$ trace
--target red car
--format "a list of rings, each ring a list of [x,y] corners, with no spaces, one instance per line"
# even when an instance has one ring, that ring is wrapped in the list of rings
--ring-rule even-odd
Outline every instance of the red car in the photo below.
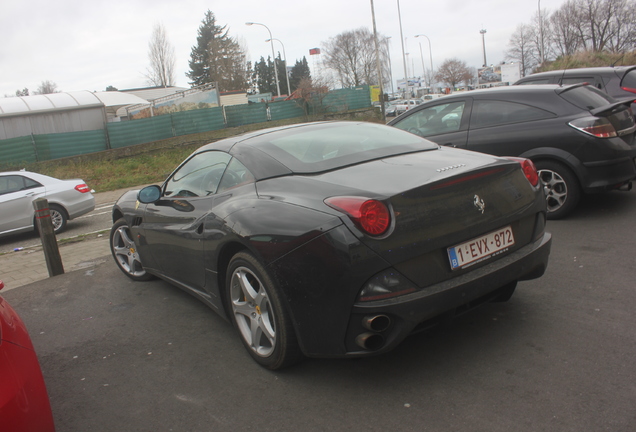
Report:
[[[42,432],[55,431],[54,424],[48,396],[40,366],[29,335],[23,322],[13,308],[0,295],[0,429],[4,431],[19,432],[35,431]],[[0,291],[5,285],[0,280]]]

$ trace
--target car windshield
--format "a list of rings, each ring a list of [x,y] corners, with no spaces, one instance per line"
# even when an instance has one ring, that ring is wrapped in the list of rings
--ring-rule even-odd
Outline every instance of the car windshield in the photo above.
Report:
[[[368,123],[338,122],[299,128],[291,128],[262,136],[266,141],[254,143],[255,147],[262,149],[295,173],[317,173],[371,160],[407,153],[437,149],[438,145],[414,135],[398,129],[378,124]]]
[[[577,86],[567,89],[559,94],[561,97],[571,103],[580,108],[588,110],[592,110],[615,102],[615,99],[610,96],[591,86],[587,85],[585,86]]]

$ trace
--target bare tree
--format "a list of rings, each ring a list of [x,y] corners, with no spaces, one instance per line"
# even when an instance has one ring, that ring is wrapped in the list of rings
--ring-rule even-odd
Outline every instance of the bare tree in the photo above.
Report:
[[[583,51],[619,53],[626,53],[636,48],[636,0],[568,0],[551,15],[546,10],[534,15],[531,23],[524,28],[519,27],[509,42],[510,49],[507,54],[508,58],[522,62],[522,74],[543,61],[551,61],[558,57],[571,56]]]
[[[616,0],[616,13],[613,22],[612,30],[606,45],[608,51],[615,53],[624,53],[636,48],[636,1],[632,0]]]
[[[509,48],[505,54],[506,59],[518,62],[521,66],[521,74],[524,76],[531,71],[533,67],[537,64],[531,52],[533,46],[532,41],[532,36],[533,32],[531,27],[525,23],[518,25],[509,42]]]
[[[636,5],[635,0],[572,0],[576,22],[575,29],[582,49],[596,52],[605,51],[622,52],[632,48],[635,42],[634,17],[634,9]]]
[[[364,27],[356,30],[344,32],[331,39],[324,43],[323,56],[323,62],[326,67],[334,71],[340,83],[344,87],[372,84],[378,84],[376,54],[374,43],[373,33]],[[383,54],[380,54],[381,60],[385,60]],[[384,39],[379,34],[379,39]]]
[[[57,84],[52,81],[46,80],[47,81],[42,81],[38,88],[34,93],[35,95],[39,95],[56,93],[60,92],[57,88]]]
[[[305,114],[306,119],[309,119],[310,114],[319,115],[323,114],[326,108],[323,104],[323,101],[329,92],[328,86],[320,79],[308,77],[303,77],[300,81],[294,93],[296,104],[302,108]]]
[[[534,14],[530,26],[531,31],[530,36],[531,43],[530,54],[535,60],[536,64],[540,65],[554,58],[552,47],[550,42],[552,39],[552,32],[549,13],[547,10],[543,10]]]
[[[435,76],[436,80],[450,85],[451,88],[455,88],[457,84],[464,82],[469,82],[473,77],[473,75],[466,63],[456,58],[452,58],[444,61],[439,67]]]
[[[578,22],[575,2],[570,0],[563,4],[560,9],[554,12],[550,18],[550,22],[552,30],[552,41],[555,51],[556,56],[566,56],[575,54],[581,45],[581,40],[578,36],[577,29]]]
[[[162,24],[155,24],[149,45],[148,55],[150,62],[150,66],[147,70],[146,76],[148,84],[160,87],[166,87],[175,85],[175,77],[174,73],[175,67],[175,61],[174,48],[168,40],[165,28]]]

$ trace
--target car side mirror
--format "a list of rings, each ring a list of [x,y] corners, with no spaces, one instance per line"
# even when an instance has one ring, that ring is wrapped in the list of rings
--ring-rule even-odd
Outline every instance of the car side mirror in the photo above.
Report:
[[[149,204],[154,203],[160,199],[161,195],[161,188],[156,185],[152,185],[143,188],[139,192],[137,197],[138,201],[144,204]]]

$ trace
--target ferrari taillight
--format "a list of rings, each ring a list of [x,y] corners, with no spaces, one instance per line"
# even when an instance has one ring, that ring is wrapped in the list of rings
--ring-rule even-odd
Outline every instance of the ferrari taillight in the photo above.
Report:
[[[90,192],[90,188],[85,184],[79,184],[74,187],[74,189],[81,193],[85,193]]]
[[[537,170],[533,162],[529,159],[517,157],[508,157],[508,159],[516,161],[520,164],[523,172],[526,177],[532,186],[537,186],[539,182],[539,178]]]
[[[329,206],[335,209],[346,213],[353,222],[365,233],[374,236],[379,236],[387,232],[390,226],[391,218],[389,210],[385,204],[378,200],[359,197],[348,196],[346,197],[333,197],[325,199],[325,203]]]

